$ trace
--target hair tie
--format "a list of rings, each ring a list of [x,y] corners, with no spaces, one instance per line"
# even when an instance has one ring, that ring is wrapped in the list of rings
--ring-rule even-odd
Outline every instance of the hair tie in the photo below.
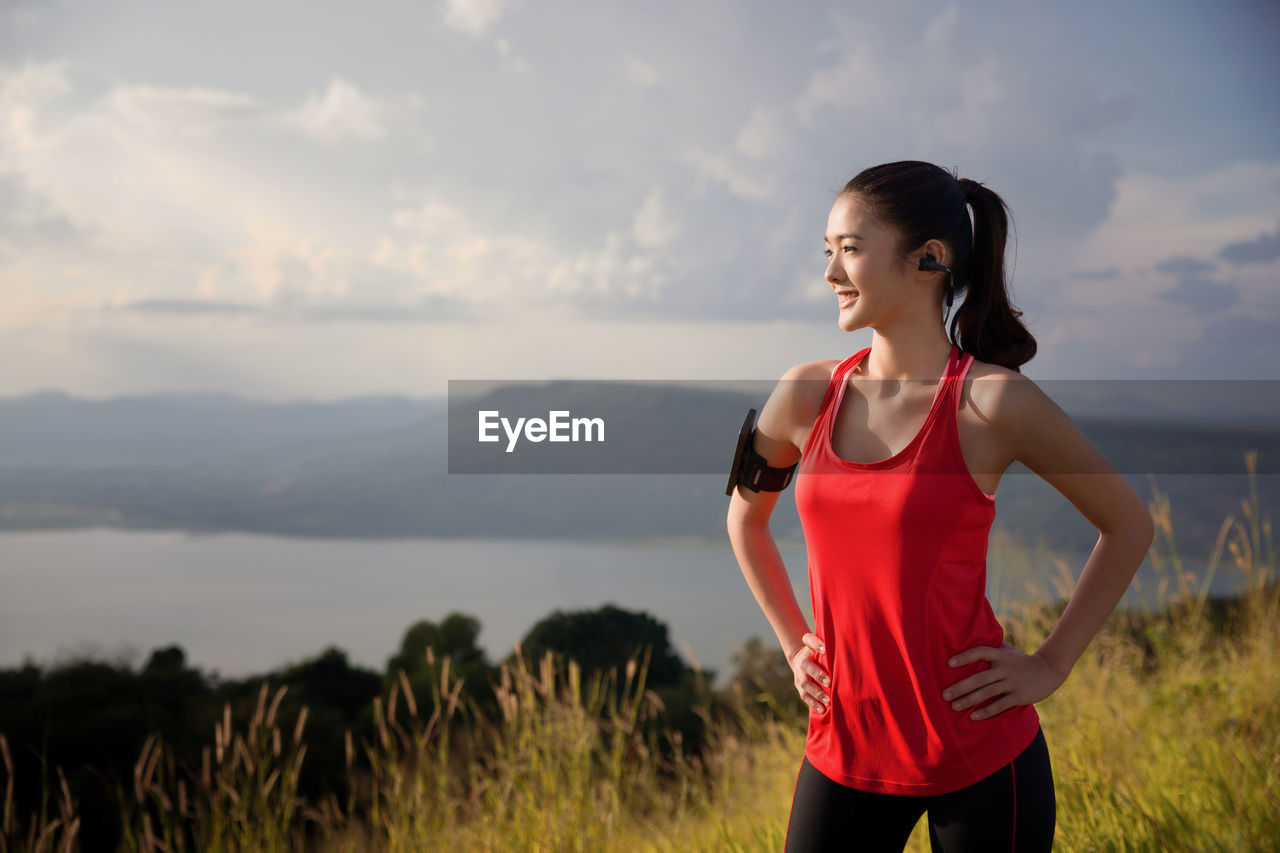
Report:
[[[967,178],[959,178],[958,183],[966,202],[971,202],[977,190],[982,184]]]

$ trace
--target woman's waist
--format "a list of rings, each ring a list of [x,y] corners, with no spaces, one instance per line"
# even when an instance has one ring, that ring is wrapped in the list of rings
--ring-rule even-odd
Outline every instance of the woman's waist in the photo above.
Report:
[[[997,620],[976,620],[963,628],[950,630],[922,619],[915,622],[863,618],[852,624],[839,624],[819,618],[814,631],[824,640],[826,652],[818,656],[818,662],[826,668],[832,679],[832,690],[851,700],[914,704],[923,708],[951,707],[941,696],[943,689],[987,667],[986,661],[978,660],[959,667],[951,667],[948,662],[956,653],[980,646],[1000,648],[1004,641],[1004,630]]]

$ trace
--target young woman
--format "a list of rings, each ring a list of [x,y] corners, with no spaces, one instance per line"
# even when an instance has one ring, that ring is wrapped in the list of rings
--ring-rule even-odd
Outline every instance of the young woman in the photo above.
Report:
[[[810,708],[804,755],[793,794],[786,851],[900,851],[926,811],[933,851],[1050,851],[1056,822],[1052,768],[1034,704],[1056,691],[1121,598],[1153,540],[1154,529],[1144,502],[1056,404],[1019,371],[1037,349],[1008,298],[1004,273],[1007,206],[993,190],[928,163],[907,160],[869,168],[847,182],[830,211],[825,235],[826,279],[836,296],[840,329],[872,329],[871,345],[844,359],[804,363],[787,371],[762,409],[752,445],[770,467],[798,466],[795,495],[806,543],[815,626],[806,624],[767,524],[779,492],[734,487],[727,526],[736,557],[794,672],[796,690]],[[1100,532],[1067,609],[1042,645],[1030,654],[1010,645],[985,596],[986,549],[1000,476],[1016,459],[1058,489]],[[946,324],[956,297],[964,299]]]

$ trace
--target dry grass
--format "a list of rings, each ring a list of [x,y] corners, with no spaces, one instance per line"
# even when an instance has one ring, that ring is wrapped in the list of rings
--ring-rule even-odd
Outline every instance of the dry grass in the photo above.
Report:
[[[0,753],[5,769],[3,811],[0,815],[0,853],[12,850],[45,851],[70,851],[75,849],[80,821],[76,814],[76,806],[61,768],[57,768],[59,783],[57,805],[60,813],[55,818],[48,813],[48,790],[42,791],[41,809],[38,814],[33,814],[28,822],[25,834],[18,827],[14,804],[14,768],[7,739],[0,732]]]

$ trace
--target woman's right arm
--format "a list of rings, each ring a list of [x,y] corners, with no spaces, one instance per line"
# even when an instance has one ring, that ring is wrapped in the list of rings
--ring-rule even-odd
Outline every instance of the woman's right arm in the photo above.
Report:
[[[813,658],[824,650],[822,638],[811,632],[795,596],[788,573],[769,528],[769,519],[781,493],[764,491],[754,492],[738,485],[731,496],[726,525],[734,553],[755,598],[768,619],[792,668],[798,693],[815,710],[821,713],[829,706],[829,673]],[[816,418],[825,386],[829,373],[822,373],[821,361],[793,367],[783,376],[764,405],[756,425],[754,447],[770,466],[787,467],[799,460],[803,443]]]

